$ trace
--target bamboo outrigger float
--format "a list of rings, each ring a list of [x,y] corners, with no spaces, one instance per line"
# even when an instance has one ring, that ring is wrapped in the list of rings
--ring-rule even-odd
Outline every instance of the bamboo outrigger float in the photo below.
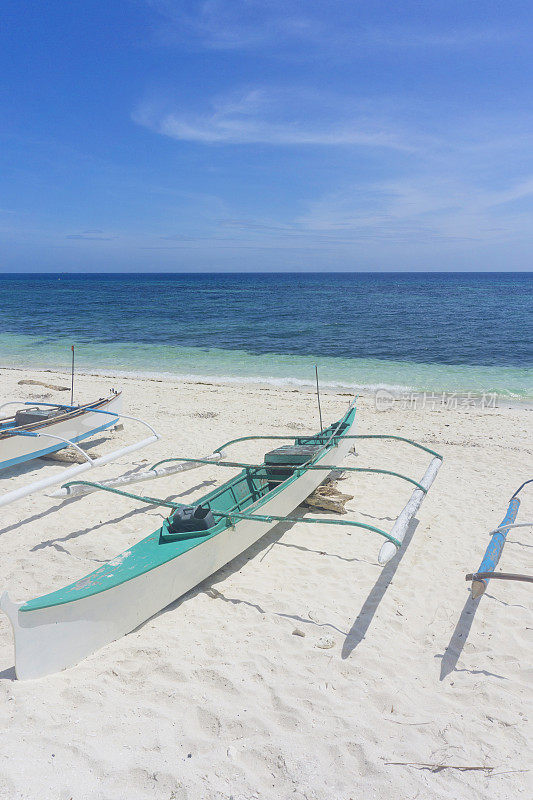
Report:
[[[155,478],[172,463],[195,466],[210,464],[242,469],[237,475],[199,500],[195,507],[133,494],[113,486],[76,481],[63,487],[65,492],[75,494],[81,489],[99,489],[148,503],[172,509],[159,529],[94,572],[64,588],[25,603],[13,603],[5,592],[0,600],[0,608],[8,615],[14,631],[16,672],[20,679],[37,678],[66,668],[130,631],[191,589],[251,546],[280,521],[287,521],[352,526],[378,533],[393,550],[379,553],[384,564],[400,548],[407,527],[438,471],[442,458],[428,448],[400,437],[382,437],[402,440],[433,454],[433,461],[420,482],[389,471],[342,466],[342,470],[378,472],[402,478],[415,485],[413,494],[390,533],[368,524],[345,520],[289,516],[291,512],[313,492],[329,472],[338,468],[350,449],[351,441],[359,437],[350,433],[355,417],[355,399],[342,419],[317,434],[296,437],[280,436],[249,436],[227,442],[205,459],[175,458],[159,462],[149,471]],[[226,448],[238,442],[251,439],[290,439],[292,443],[267,453],[262,464],[220,461]]]
[[[515,523],[520,505],[518,495],[526,485],[533,482],[532,479],[525,482],[519,487],[510,500],[506,514],[499,526],[490,533],[491,538],[477,573],[466,574],[465,581],[471,581],[471,593],[474,600],[480,597],[484,594],[491,579],[507,580],[525,582],[533,582],[533,576],[510,573],[496,573],[495,571],[503,550],[509,530],[521,527],[532,527],[533,523]]]

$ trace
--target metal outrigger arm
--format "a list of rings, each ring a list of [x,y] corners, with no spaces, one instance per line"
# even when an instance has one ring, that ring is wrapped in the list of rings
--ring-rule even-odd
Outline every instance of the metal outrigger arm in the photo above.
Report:
[[[406,438],[393,435],[351,435],[345,437],[350,439],[369,438],[389,439],[401,441],[430,453],[433,457],[422,479],[418,481],[399,473],[384,469],[308,464],[297,467],[291,465],[275,464],[276,468],[290,467],[294,472],[310,470],[358,472],[385,474],[405,480],[415,486],[410,498],[396,520],[390,533],[373,526],[355,521],[290,517],[277,517],[252,513],[244,514],[237,512],[224,513],[211,509],[215,516],[228,518],[230,524],[232,519],[245,519],[258,522],[278,520],[342,525],[361,528],[377,533],[386,539],[379,552],[378,561],[382,566],[389,562],[400,549],[411,521],[418,510],[434,480],[443,461],[443,457],[429,448]],[[159,460],[144,473],[109,480],[100,484],[83,481],[76,481],[63,486],[54,496],[73,496],[101,489],[117,493],[143,502],[174,506],[180,505],[121,491],[115,488],[130,483],[140,482],[206,465],[254,470],[265,469],[266,464],[253,464],[236,461],[222,461],[222,451],[231,445],[243,441],[258,440],[303,440],[305,436],[262,435],[241,437],[222,445],[205,458],[177,457]]]
[[[77,445],[74,441],[50,434],[35,432],[19,432],[12,434],[35,437],[44,437],[56,439],[69,446],[73,447],[82,454],[85,459],[84,463],[69,468],[56,475],[32,482],[28,485],[4,494],[0,496],[0,507],[5,506],[21,498],[54,485],[61,484],[76,476],[96,467],[109,463],[123,456],[136,451],[158,440],[160,436],[149,423],[139,418],[113,411],[108,411],[87,407],[85,410],[114,417],[118,419],[124,419],[140,423],[151,431],[151,435],[133,444],[113,451],[103,456],[93,459]],[[54,405],[42,403],[32,403],[32,405]],[[74,406],[61,406],[70,409],[77,408]]]

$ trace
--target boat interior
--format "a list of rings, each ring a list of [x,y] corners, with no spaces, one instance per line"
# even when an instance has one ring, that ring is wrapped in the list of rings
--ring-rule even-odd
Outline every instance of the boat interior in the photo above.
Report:
[[[320,433],[311,437],[295,437],[294,443],[277,448],[265,454],[262,465],[247,467],[234,477],[204,496],[196,507],[190,506],[178,509],[169,516],[161,530],[161,542],[168,542],[200,535],[211,535],[214,526],[224,528],[231,524],[227,515],[243,513],[256,503],[291,479],[296,469],[312,463],[323,450],[334,446],[334,439],[342,435],[349,425],[347,421],[335,423]]]
[[[41,423],[45,423],[54,418],[68,413],[67,407],[61,406],[57,406],[49,408],[30,407],[17,410],[14,415],[0,420],[0,432],[6,430],[22,427],[26,428],[28,426]]]
[[[95,402],[73,407],[69,405],[55,404],[39,403],[34,406],[30,405],[25,406],[17,410],[14,415],[6,417],[0,419],[0,437],[3,433],[7,434],[11,430],[15,428],[20,428],[31,431],[53,423],[57,418],[64,417],[74,417],[79,415],[90,408],[99,409],[107,404],[111,398],[100,398]],[[121,392],[113,392],[113,396],[118,396]],[[21,401],[22,406],[25,401]]]

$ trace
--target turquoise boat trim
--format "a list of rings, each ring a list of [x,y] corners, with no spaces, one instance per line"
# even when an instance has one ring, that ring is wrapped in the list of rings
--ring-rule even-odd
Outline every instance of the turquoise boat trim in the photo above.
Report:
[[[223,516],[216,525],[207,531],[196,532],[192,538],[171,541],[167,522],[147,537],[93,572],[68,586],[29,601],[20,607],[20,612],[27,612],[68,603],[104,592],[159,567],[224,532],[229,536],[227,516]],[[199,499],[194,503],[225,515],[244,511],[253,512],[260,510],[262,506],[297,480],[298,476],[293,474],[275,488],[270,488],[268,481],[252,474],[252,470],[244,470],[231,480]],[[329,444],[317,453],[313,461],[318,461],[325,457],[330,449],[337,445],[332,440],[335,433],[342,429],[348,429],[353,422],[356,410],[352,407],[340,421],[316,436],[313,443],[323,444],[324,433]]]
[[[388,470],[373,468],[352,467],[329,465],[303,465],[294,470],[300,474],[308,470],[312,470],[354,472],[364,472],[382,474],[397,477],[410,483],[418,488],[426,494],[428,490],[421,484],[412,478],[396,472]],[[223,462],[215,462],[208,459],[185,457],[175,457],[160,461],[150,469],[154,469],[162,464],[172,462],[178,462],[197,463],[205,465],[212,465],[218,467],[223,467],[253,469],[260,469],[266,466],[263,464],[249,464],[242,462],[229,461]],[[280,463],[275,465],[275,469],[292,468],[292,465]]]

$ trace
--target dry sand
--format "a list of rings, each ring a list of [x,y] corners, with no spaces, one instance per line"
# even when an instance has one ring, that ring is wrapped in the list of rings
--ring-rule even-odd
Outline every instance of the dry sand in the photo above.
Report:
[[[245,554],[138,629],[65,672],[36,681],[15,680],[12,635],[7,618],[0,614],[0,796],[1,800],[172,799],[410,800],[532,797],[531,746],[531,585],[493,581],[479,604],[471,603],[464,573],[477,569],[491,528],[501,521],[514,488],[532,475],[531,440],[533,412],[523,408],[404,409],[400,403],[380,414],[370,396],[358,403],[358,433],[394,433],[416,439],[443,453],[445,460],[401,557],[382,570],[375,561],[381,542],[373,534],[304,523],[280,525]],[[124,389],[124,411],[151,419],[165,438],[157,444],[93,475],[96,481],[174,454],[203,455],[225,440],[250,433],[297,433],[318,428],[313,394],[274,388],[79,376],[76,398],[91,400],[116,384]],[[79,578],[159,526],[162,510],[97,493],[68,503],[38,494],[3,509],[0,525],[0,586],[18,600],[29,599]],[[352,495],[350,518],[390,527],[411,492],[409,486],[393,478],[353,474],[339,486]],[[399,443],[369,441],[359,443],[353,465],[390,467],[420,478],[430,457]],[[208,467],[148,484],[150,494],[191,502],[232,471]],[[68,385],[67,375],[1,370],[2,396],[64,401],[67,393],[16,383],[23,377]],[[510,534],[500,566],[508,572],[533,572],[531,530],[518,529]],[[2,492],[62,468],[41,460],[3,473]],[[324,422],[335,421],[344,411],[349,397],[329,392],[322,399]],[[128,426],[93,448],[100,452],[134,439],[134,427]],[[265,452],[260,442],[234,448],[230,456],[253,459]],[[519,520],[533,520],[533,490],[524,490]]]

